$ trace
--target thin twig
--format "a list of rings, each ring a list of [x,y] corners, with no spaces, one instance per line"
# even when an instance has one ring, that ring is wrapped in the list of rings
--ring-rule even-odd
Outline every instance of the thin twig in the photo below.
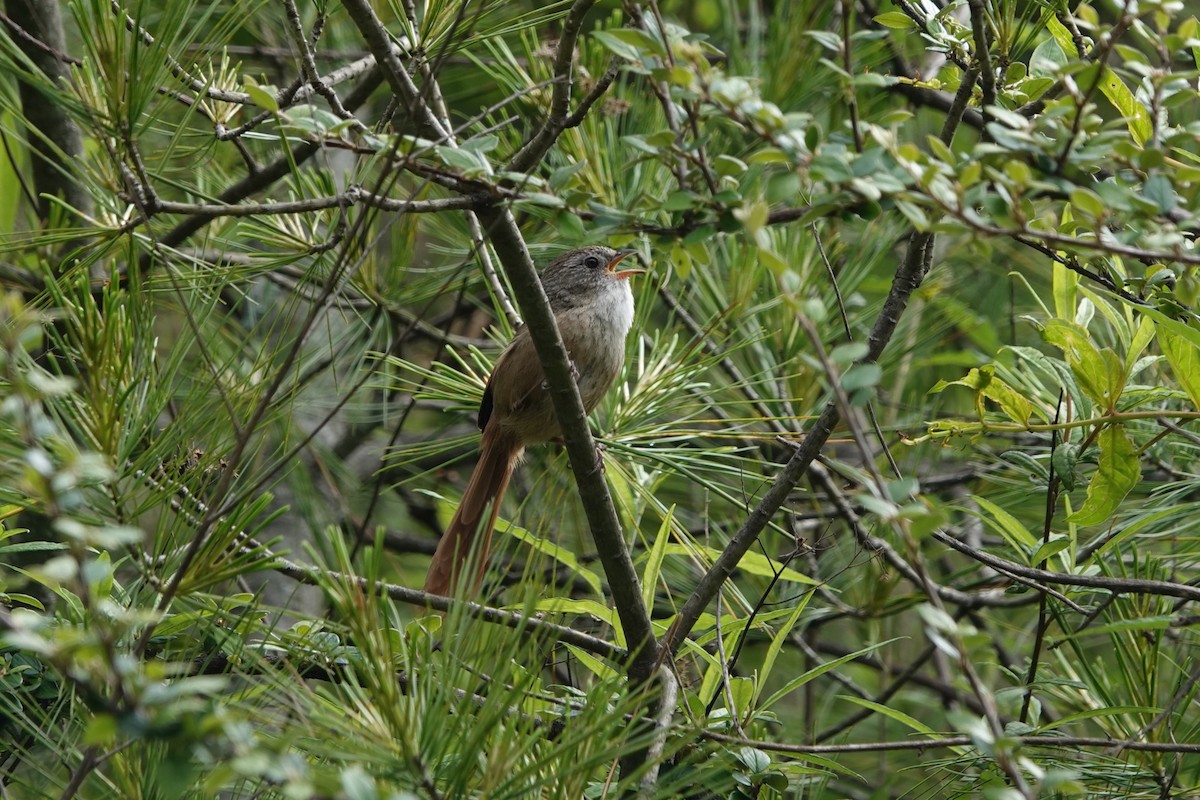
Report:
[[[934,532],[933,538],[987,566],[1044,583],[1090,588],[1120,594],[1144,595],[1174,597],[1194,601],[1200,601],[1200,587],[1174,582],[1144,579],[1136,579],[1078,574],[1067,574],[1029,567],[992,555],[982,550],[970,546],[942,532]]]

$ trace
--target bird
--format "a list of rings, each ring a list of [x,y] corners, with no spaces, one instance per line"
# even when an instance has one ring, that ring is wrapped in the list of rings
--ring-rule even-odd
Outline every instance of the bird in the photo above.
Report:
[[[457,509],[438,544],[426,576],[424,592],[444,596],[459,590],[478,591],[485,573],[493,530],[505,490],[527,446],[550,441],[561,436],[538,354],[527,328],[521,328],[498,358],[486,386],[479,409],[478,426],[482,432],[479,456]],[[621,268],[622,261],[637,252],[594,245],[571,250],[555,259],[539,276],[570,361],[584,409],[590,414],[614,383],[624,363],[625,341],[634,318],[634,300],[628,278],[646,271],[640,268]],[[469,561],[474,564],[473,575],[464,576]],[[471,581],[468,588],[461,584],[466,578]]]

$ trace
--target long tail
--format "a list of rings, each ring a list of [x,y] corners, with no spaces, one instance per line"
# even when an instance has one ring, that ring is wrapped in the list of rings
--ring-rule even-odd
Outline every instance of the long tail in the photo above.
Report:
[[[503,495],[523,451],[521,444],[497,432],[497,427],[489,426],[483,432],[479,460],[471,476],[460,504],[438,545],[429,568],[424,587],[427,593],[449,596],[459,585],[469,561],[476,565],[470,591],[477,591],[482,582],[487,563],[491,538]],[[472,546],[478,536],[479,546]]]

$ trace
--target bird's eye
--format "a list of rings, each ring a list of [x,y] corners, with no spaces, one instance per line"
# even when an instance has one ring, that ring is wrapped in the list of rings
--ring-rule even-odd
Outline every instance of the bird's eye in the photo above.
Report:
[[[601,260],[594,256],[588,256],[584,262],[586,267],[595,269],[601,266]]]

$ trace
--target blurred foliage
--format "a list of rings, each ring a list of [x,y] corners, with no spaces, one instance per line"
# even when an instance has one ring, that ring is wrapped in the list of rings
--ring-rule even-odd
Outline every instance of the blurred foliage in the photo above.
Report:
[[[711,1],[596,2],[577,41],[571,109],[614,80],[533,166],[516,170],[512,159],[550,117],[558,38],[576,2],[413,0],[373,5],[411,79],[454,136],[438,137],[416,103],[392,96],[348,4],[74,0],[62,6],[70,80],[50,80],[30,58],[33,34],[7,19],[0,35],[0,455],[0,783],[6,797],[606,797],[642,792],[646,797],[1188,797],[1200,791],[1195,602],[1200,418],[1198,26],[1191,3]],[[482,602],[516,614],[514,626],[407,604],[472,465],[475,410],[492,363],[515,326],[504,269],[473,226],[462,198],[498,197],[511,208],[538,262],[586,242],[635,247],[652,269],[635,285],[637,314],[623,377],[591,420],[656,634],[665,635],[702,576],[755,507],[825,404],[837,402],[844,424],[676,653],[663,655],[673,679],[630,687],[616,655],[625,643],[562,452],[553,446],[530,451],[510,493]],[[92,200],[85,214],[59,197],[42,216],[31,168],[41,158]],[[82,152],[63,152],[34,127],[23,86],[84,135]],[[904,308],[891,306],[903,262],[926,241],[930,263]],[[881,359],[864,358],[887,316],[902,313]]]

